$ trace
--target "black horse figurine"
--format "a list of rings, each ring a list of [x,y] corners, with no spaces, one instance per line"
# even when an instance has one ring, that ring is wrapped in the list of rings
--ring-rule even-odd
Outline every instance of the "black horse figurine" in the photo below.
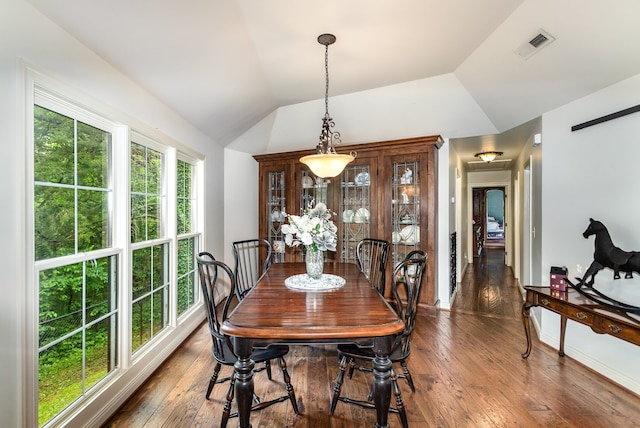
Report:
[[[595,243],[594,260],[589,267],[581,280],[579,285],[593,286],[595,275],[605,267],[613,269],[614,273],[614,279],[620,279],[620,272],[625,272],[625,278],[633,278],[633,272],[640,272],[640,252],[634,251],[628,252],[614,246],[607,229],[602,222],[590,218],[590,224],[583,233],[584,239],[595,234]],[[588,282],[586,278],[591,277]]]

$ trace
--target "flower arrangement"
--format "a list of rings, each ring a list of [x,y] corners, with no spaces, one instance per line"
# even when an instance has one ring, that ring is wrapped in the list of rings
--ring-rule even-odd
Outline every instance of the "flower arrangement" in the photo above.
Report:
[[[320,202],[314,207],[309,206],[305,211],[304,215],[300,216],[285,214],[287,222],[282,225],[282,233],[285,234],[285,243],[290,246],[305,245],[309,251],[336,251],[337,237],[337,227],[330,218],[336,214],[324,204]]]

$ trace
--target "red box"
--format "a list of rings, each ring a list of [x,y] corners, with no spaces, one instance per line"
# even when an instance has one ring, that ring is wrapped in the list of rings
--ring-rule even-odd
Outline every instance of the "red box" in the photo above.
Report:
[[[568,271],[566,267],[553,267],[552,265],[550,273],[550,286],[552,290],[561,291],[566,291],[567,287],[566,281],[565,281],[567,277]]]

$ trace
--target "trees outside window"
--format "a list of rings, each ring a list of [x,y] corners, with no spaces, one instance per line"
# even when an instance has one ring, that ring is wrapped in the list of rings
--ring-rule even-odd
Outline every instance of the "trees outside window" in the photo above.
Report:
[[[132,259],[132,287],[131,291],[132,305],[131,339],[132,351],[135,352],[168,325],[169,296],[168,243],[156,244],[156,240],[165,237],[163,220],[165,216],[164,209],[165,190],[163,185],[164,177],[164,155],[160,152],[132,141],[130,162],[131,206],[131,241],[133,250]]]
[[[97,252],[109,248],[111,241],[110,194],[112,190],[109,174],[110,156],[112,140],[110,132],[37,105],[34,108],[34,249],[39,291],[39,321],[38,380],[39,420],[42,424],[84,395],[86,391],[117,366],[117,325],[119,312],[117,302],[118,276],[116,254],[97,256]]]
[[[178,317],[194,305],[198,299],[198,291],[196,256],[198,249],[198,237],[193,234],[194,228],[194,218],[196,199],[193,175],[195,168],[191,163],[178,159],[177,164],[177,210],[178,258]]]
[[[132,141],[126,141],[121,126],[37,89],[33,111],[33,236],[29,237],[33,245],[37,317],[37,380],[38,426],[44,425],[62,413],[76,409],[88,400],[88,390],[107,386],[106,380],[130,366],[136,352],[153,346],[155,337],[180,323],[180,319],[198,304],[195,256],[199,250],[201,231],[196,228],[196,182],[198,162],[167,144],[140,137],[134,131]],[[117,159],[125,158],[130,157],[127,165],[114,168]],[[168,177],[175,177],[173,184],[168,182]]]

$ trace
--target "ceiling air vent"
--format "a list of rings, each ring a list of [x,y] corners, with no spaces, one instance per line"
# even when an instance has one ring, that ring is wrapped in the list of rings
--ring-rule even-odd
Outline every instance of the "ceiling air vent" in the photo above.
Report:
[[[526,60],[527,59],[539,51],[544,47],[547,46],[555,40],[555,38],[543,30],[539,30],[539,32],[532,37],[531,37],[529,41],[525,43],[519,48],[515,51],[519,56]]]

